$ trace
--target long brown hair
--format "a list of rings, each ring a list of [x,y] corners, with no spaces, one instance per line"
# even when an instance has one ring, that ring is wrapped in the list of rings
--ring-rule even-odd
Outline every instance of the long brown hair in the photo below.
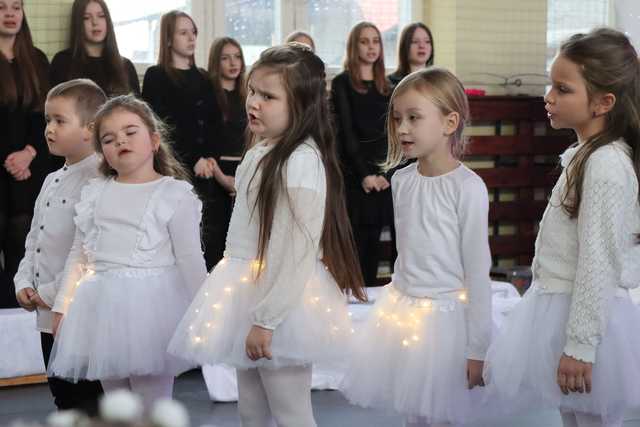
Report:
[[[355,90],[363,93],[367,90],[360,75],[360,60],[358,50],[358,45],[361,33],[365,28],[371,28],[376,31],[380,40],[380,53],[379,57],[373,65],[374,84],[378,92],[383,95],[388,95],[390,92],[390,85],[385,76],[384,52],[381,33],[377,27],[371,22],[364,21],[355,25],[352,29],[348,37],[346,51],[346,55],[343,66],[349,75],[351,83]]]
[[[162,15],[160,25],[160,44],[159,49],[158,64],[167,74],[172,81],[179,83],[180,81],[180,77],[173,64],[171,45],[176,29],[176,23],[179,18],[187,18],[192,22],[196,36],[198,33],[198,29],[196,23],[189,14],[179,10],[173,10]],[[195,56],[191,54],[190,61],[190,66],[196,67]]]
[[[160,143],[158,149],[154,154],[153,166],[155,171],[160,174],[166,176],[171,176],[177,179],[189,181],[189,174],[181,163],[177,160],[171,147],[168,138],[169,132],[167,126],[155,114],[148,104],[132,95],[122,95],[110,99],[99,109],[95,117],[94,124],[94,147],[99,154],[103,154],[102,147],[99,136],[100,134],[100,129],[105,118],[119,111],[124,111],[132,113],[138,116],[142,120],[150,134],[157,133],[160,135]],[[107,162],[103,155],[99,167],[99,171],[105,176],[117,176],[117,172]]]
[[[397,53],[398,65],[395,71],[395,74],[401,77],[408,75],[411,71],[409,60],[409,56],[413,35],[418,28],[422,29],[427,33],[431,43],[431,54],[426,63],[426,66],[431,66],[434,62],[435,51],[434,42],[431,30],[424,24],[420,22],[416,22],[406,26],[402,31],[399,39]]]
[[[636,174],[640,181],[640,66],[637,53],[627,36],[620,32],[609,28],[600,28],[585,34],[575,34],[560,46],[559,54],[578,65],[585,81],[589,99],[598,94],[612,93],[616,99],[614,106],[606,115],[606,121],[604,129],[583,143],[565,171],[567,179],[567,184],[561,202],[563,208],[571,218],[578,218],[585,172],[588,159],[595,150],[623,137],[631,149],[631,157]]]
[[[460,160],[464,153],[466,139],[463,134],[466,123],[469,121],[470,113],[468,101],[463,85],[455,75],[446,69],[437,67],[431,67],[426,69],[415,71],[401,81],[395,89],[389,104],[389,111],[387,116],[388,146],[387,160],[382,166],[383,170],[388,171],[398,166],[403,160],[401,145],[397,132],[397,125],[393,118],[393,106],[397,99],[408,91],[413,89],[419,92],[435,104],[444,116],[454,112],[459,115],[458,127],[449,138],[450,150],[453,157]]]
[[[96,3],[101,7],[106,19],[107,28],[102,55],[106,63],[107,71],[110,81],[105,89],[108,94],[126,94],[132,89],[129,85],[129,81],[123,60],[119,52],[112,19],[108,8],[104,0],[75,0],[72,7],[71,17],[70,46],[72,58],[68,79],[84,77],[83,69],[86,68],[89,58],[86,47],[84,23],[84,16],[88,5],[92,2]]]
[[[334,133],[331,125],[325,79],[325,66],[321,59],[306,45],[294,42],[265,50],[252,68],[249,77],[258,69],[266,68],[280,75],[287,95],[290,124],[277,143],[260,161],[256,170],[261,170],[258,194],[254,208],[258,210],[260,221],[258,252],[259,266],[263,263],[273,224],[275,205],[284,186],[283,177],[287,161],[295,149],[311,137],[318,146],[325,170],[327,185],[324,222],[321,239],[321,245],[324,256],[323,261],[341,289],[361,300],[367,299],[362,289],[363,279],[356,256],[354,240],[346,209],[343,181],[337,159]],[[252,135],[253,142],[258,139]],[[255,172],[251,180],[257,177]]]
[[[45,71],[37,65],[36,53],[26,15],[23,8],[23,18],[19,32],[16,34],[13,49],[15,62],[19,68],[20,78],[15,81],[9,60],[0,51],[0,75],[4,77],[0,79],[0,104],[17,107],[20,100],[21,106],[33,108],[38,111],[43,111],[45,96],[48,90],[48,78]]]
[[[229,44],[239,48],[242,64],[240,72],[235,82],[235,88],[238,92],[243,105],[246,98],[246,88],[245,77],[246,69],[245,60],[241,46],[236,40],[230,37],[222,37],[217,39],[212,43],[209,54],[208,63],[208,73],[213,85],[218,104],[226,121],[230,116],[229,105],[226,94],[221,83],[222,76],[221,71],[221,59],[223,48]]]

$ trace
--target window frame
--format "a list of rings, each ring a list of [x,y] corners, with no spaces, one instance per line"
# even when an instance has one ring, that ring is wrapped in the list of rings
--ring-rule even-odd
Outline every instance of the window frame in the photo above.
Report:
[[[200,68],[206,68],[208,60],[208,51],[210,44],[214,39],[225,35],[225,0],[191,0],[191,15],[194,19],[199,29],[198,42],[196,50],[196,62]],[[277,23],[276,36],[282,39],[297,28],[307,28],[307,0],[274,0],[275,7],[279,12],[280,19]],[[407,0],[409,6],[400,11],[401,20],[409,22],[424,21],[424,0]],[[148,68],[156,63],[133,62],[137,72],[142,77]],[[341,66],[332,65],[327,67],[327,76],[329,80],[343,70]],[[395,52],[396,46],[386,46],[386,49],[392,48]],[[387,68],[388,73],[392,72],[393,68]]]

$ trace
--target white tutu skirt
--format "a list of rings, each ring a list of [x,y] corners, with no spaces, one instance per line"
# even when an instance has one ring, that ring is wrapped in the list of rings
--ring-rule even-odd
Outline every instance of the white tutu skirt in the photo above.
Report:
[[[116,379],[145,375],[175,375],[190,368],[189,363],[169,354],[166,350],[170,339],[188,304],[188,297],[181,277],[176,266],[163,268],[143,269],[126,268],[86,274],[80,281],[72,303],[61,324],[53,349],[48,374],[76,381],[81,378],[92,380]]]
[[[319,363],[329,366],[339,366],[344,359],[345,348],[352,337],[352,333],[346,298],[322,263],[318,261],[313,275],[306,284],[302,300],[274,330],[271,344],[272,360],[262,358],[257,361],[250,360],[245,353],[245,340],[252,326],[250,312],[255,305],[256,285],[251,261],[225,257],[212,271],[195,298],[177,329],[169,345],[169,352],[200,364],[222,364],[241,369],[260,367],[272,368]]]
[[[340,388],[350,402],[361,406],[381,408],[408,415],[425,417],[428,423],[465,421],[472,402],[479,400],[478,389],[469,391],[466,373],[467,362],[466,355],[466,312],[464,303],[456,298],[441,300],[408,297],[388,284],[374,306],[371,314],[363,327],[357,331],[345,377]]]
[[[571,295],[542,293],[532,288],[510,314],[488,352],[484,376],[487,383],[487,407],[484,412],[498,415],[530,409],[561,408],[601,415],[606,418],[619,416],[627,408],[640,406],[640,334],[636,333],[640,321],[640,311],[629,298],[615,297],[611,303],[606,331],[598,347],[592,373],[592,392],[588,394],[571,393],[567,396],[562,394],[556,382],[558,365],[566,342],[565,327],[568,321]]]

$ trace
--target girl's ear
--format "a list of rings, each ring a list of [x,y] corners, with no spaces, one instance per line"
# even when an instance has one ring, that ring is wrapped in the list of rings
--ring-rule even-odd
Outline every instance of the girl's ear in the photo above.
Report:
[[[155,153],[157,153],[160,147],[161,141],[161,137],[159,133],[158,132],[154,132],[152,133],[151,134],[151,140],[154,154]]]
[[[615,105],[616,101],[616,96],[611,93],[606,93],[604,94],[600,94],[594,97],[593,104],[593,113],[594,117],[601,116],[606,114],[612,110]]]
[[[445,136],[450,136],[454,134],[458,128],[460,121],[460,114],[456,112],[452,112],[445,116],[443,121],[444,127],[444,132],[443,130]]]

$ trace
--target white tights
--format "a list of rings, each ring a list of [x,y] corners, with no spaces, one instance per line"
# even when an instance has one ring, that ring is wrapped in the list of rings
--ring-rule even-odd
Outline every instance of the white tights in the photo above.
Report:
[[[569,411],[561,410],[561,415],[564,427],[621,427],[623,422],[623,418],[622,416],[613,420],[603,420],[601,416],[597,415],[588,414],[580,412]]]
[[[238,399],[238,410],[242,427],[271,427],[275,424],[279,427],[316,427],[311,404],[311,366],[297,366],[277,369],[257,368],[237,371],[239,401]]]
[[[133,376],[128,378],[111,380],[100,380],[105,393],[108,394],[116,390],[121,389],[129,390],[142,397],[145,409],[148,411],[156,400],[166,398],[171,399],[173,392],[174,376]]]

